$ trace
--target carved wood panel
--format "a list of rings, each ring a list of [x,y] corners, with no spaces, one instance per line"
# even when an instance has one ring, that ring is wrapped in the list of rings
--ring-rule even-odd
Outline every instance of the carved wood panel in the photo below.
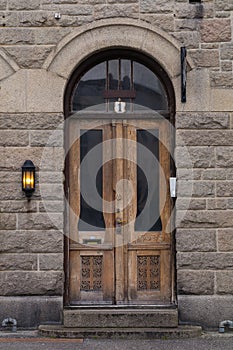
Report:
[[[101,256],[82,256],[81,259],[81,290],[84,291],[98,291],[102,290],[102,285],[103,263],[103,257]]]
[[[160,256],[156,256],[155,255],[151,256],[138,256],[137,259],[137,290],[159,290],[160,288]]]

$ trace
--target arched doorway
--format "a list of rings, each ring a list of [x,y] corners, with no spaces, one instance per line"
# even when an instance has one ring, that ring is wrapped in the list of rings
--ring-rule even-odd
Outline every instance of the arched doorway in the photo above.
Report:
[[[66,252],[66,305],[167,305],[174,302],[174,278],[173,239],[170,220],[173,205],[169,189],[169,177],[175,174],[172,164],[173,142],[172,125],[174,121],[174,94],[171,82],[166,73],[157,62],[139,52],[122,49],[114,49],[95,54],[80,65],[73,74],[68,84],[65,99],[65,112],[67,120],[66,143],[67,152],[66,167],[66,190],[68,202]]]

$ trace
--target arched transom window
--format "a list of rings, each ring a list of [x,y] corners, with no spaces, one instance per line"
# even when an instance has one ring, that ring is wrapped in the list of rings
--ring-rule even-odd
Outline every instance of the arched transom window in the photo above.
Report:
[[[119,58],[106,59],[93,66],[84,72],[74,86],[70,102],[71,113],[80,111],[84,112],[87,111],[113,112],[115,102],[120,101],[124,103],[125,113],[136,112],[149,110],[164,113],[168,112],[168,98],[163,84],[158,76],[144,64],[131,58],[124,58]]]

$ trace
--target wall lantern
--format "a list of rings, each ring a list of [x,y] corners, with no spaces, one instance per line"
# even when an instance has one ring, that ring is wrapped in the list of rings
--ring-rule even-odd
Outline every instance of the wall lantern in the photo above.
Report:
[[[22,189],[27,197],[31,197],[33,192],[35,191],[35,167],[32,161],[30,160],[26,160],[23,165],[22,168]]]

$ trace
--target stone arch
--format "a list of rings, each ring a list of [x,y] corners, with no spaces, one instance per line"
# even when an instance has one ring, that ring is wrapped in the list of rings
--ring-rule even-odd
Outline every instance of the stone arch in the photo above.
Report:
[[[137,50],[148,55],[160,64],[168,74],[171,80],[180,75],[180,45],[178,41],[165,32],[145,22],[136,20],[118,18],[98,21],[92,24],[87,25],[74,31],[63,39],[58,45],[55,51],[51,53],[45,62],[43,68],[53,72],[67,79],[71,76],[72,73],[79,64],[88,57],[96,52],[109,48],[127,48]],[[188,69],[192,69],[194,66],[190,58],[188,60]]]

